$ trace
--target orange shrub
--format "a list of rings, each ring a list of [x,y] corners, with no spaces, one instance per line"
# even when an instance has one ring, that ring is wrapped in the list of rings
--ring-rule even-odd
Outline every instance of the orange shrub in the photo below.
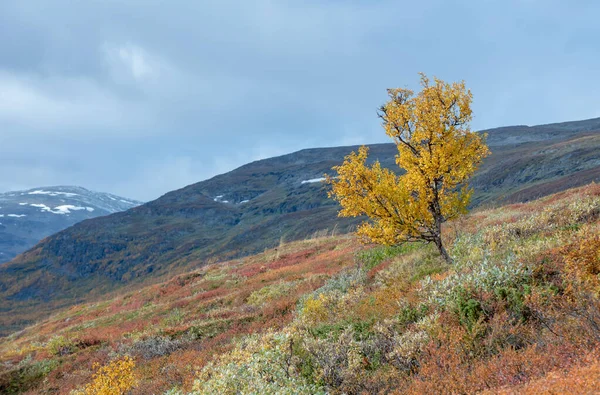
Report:
[[[600,362],[597,358],[588,365],[582,365],[571,369],[567,372],[561,371],[552,371],[542,378],[531,382],[519,388],[507,388],[498,391],[499,394],[512,394],[516,393],[529,395],[556,394],[567,394],[579,395],[596,393],[599,391],[600,375]]]
[[[599,296],[600,292],[600,235],[593,235],[582,239],[577,243],[572,244],[564,248],[565,258],[565,269],[566,274],[571,276],[576,283],[575,285],[581,285],[585,289]]]

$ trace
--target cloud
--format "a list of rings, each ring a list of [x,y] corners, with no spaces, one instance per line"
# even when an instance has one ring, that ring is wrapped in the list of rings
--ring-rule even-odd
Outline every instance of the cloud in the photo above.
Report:
[[[142,110],[137,103],[120,98],[90,79],[75,77],[45,76],[34,74],[7,72],[0,69],[0,125],[4,125],[2,133],[36,134],[52,134],[62,136],[77,134],[105,134],[125,128],[142,127],[145,117],[141,116]]]
[[[147,60],[143,50],[141,48],[133,46],[127,46],[125,47],[120,47],[118,51],[118,55],[121,60],[130,70],[133,76],[137,81],[141,81],[153,75],[154,71]]]
[[[33,0],[26,2],[0,2],[0,148],[0,190],[17,186],[35,187],[42,183],[75,184],[145,200],[257,159],[310,147],[387,141],[376,115],[376,108],[386,100],[386,87],[417,87],[419,70],[446,80],[465,80],[474,93],[475,129],[514,124],[533,124],[599,116],[597,106],[600,81],[596,77],[598,25],[594,19],[600,10],[598,2],[584,1],[575,4],[553,1],[540,8],[540,1],[476,2],[434,0],[401,4],[393,0],[317,1],[294,2],[269,0],[204,2],[147,0],[70,2]]]
[[[117,45],[106,42],[102,44],[101,49],[104,54],[106,64],[110,74],[116,83],[126,83],[130,81],[141,84],[159,78],[161,70],[164,66],[159,63],[159,60],[150,55],[146,50],[141,47],[131,43]]]

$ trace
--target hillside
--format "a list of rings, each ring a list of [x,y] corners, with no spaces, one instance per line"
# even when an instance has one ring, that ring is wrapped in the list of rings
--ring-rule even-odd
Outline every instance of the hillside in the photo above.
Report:
[[[239,257],[259,252],[285,241],[299,240],[320,232],[344,233],[353,228],[358,221],[337,218],[338,206],[326,197],[326,189],[318,179],[342,161],[344,156],[358,147],[337,147],[304,150],[291,154],[250,163],[230,172],[169,193],[158,199],[127,211],[84,222],[46,239],[16,259],[0,268],[0,299],[5,307],[0,313],[0,334],[6,334],[56,309],[96,298],[118,289],[159,281],[170,275],[192,269],[212,261]],[[474,205],[525,201],[600,179],[600,119],[534,127],[506,127],[487,131],[492,154],[484,163],[472,181],[475,190]],[[394,167],[395,148],[391,143],[370,146],[371,159],[379,159],[385,166]]]
[[[99,217],[126,210],[141,204],[140,202],[106,193],[93,192],[81,187],[67,186],[54,186],[37,188],[26,190],[0,193],[0,263],[8,261],[32,247],[44,238],[58,232],[84,220]]]
[[[109,300],[70,307],[38,324],[0,340],[0,393],[66,393],[92,382],[97,363],[111,369],[110,361],[125,361],[125,356],[132,356],[133,394],[204,394],[267,393],[355,394],[364,393],[563,393],[594,393],[600,374],[600,282],[600,185],[593,184],[528,202],[476,210],[463,219],[446,224],[446,241],[455,264],[447,266],[430,246],[415,244],[398,247],[361,246],[350,235],[329,236],[282,244],[257,255],[204,266],[154,285],[118,295]],[[127,382],[129,369],[112,370]]]

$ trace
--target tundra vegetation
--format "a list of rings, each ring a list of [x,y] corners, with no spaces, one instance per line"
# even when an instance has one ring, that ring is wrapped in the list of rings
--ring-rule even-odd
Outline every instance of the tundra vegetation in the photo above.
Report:
[[[311,239],[287,244],[254,256],[206,266],[163,283],[117,295],[110,300],[70,308],[0,341],[0,393],[98,393],[107,379],[125,383],[116,393],[144,394],[333,393],[532,393],[593,393],[600,377],[600,185],[592,184],[530,202],[478,210],[444,225],[444,241],[454,264],[446,263],[433,244],[408,244],[397,246],[362,245],[349,235]]]

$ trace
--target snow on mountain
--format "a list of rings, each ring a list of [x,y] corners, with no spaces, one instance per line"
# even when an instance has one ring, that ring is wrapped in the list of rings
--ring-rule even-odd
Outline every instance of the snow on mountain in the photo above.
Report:
[[[314,183],[319,183],[325,181],[325,178],[323,177],[319,177],[321,178],[315,178],[301,181],[301,184]]]
[[[91,191],[81,187],[69,186],[55,186],[19,191],[0,193],[0,241],[0,262],[7,261],[36,244],[41,239],[83,220],[127,210],[141,204],[141,202],[106,193]]]

